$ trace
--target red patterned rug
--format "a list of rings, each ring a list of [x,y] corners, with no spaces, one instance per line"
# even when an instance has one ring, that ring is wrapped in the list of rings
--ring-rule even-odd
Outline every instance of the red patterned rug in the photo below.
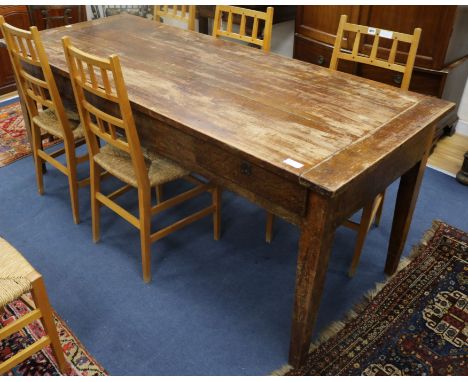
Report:
[[[324,333],[320,341],[312,346],[306,362],[302,367],[294,369],[288,366],[275,373],[283,375],[437,375],[468,375],[468,234],[441,222],[434,222],[432,228],[425,236],[422,243],[414,251],[409,260],[402,261],[399,272],[370,294],[367,301],[358,306],[349,316],[345,322],[335,323]]]
[[[54,311],[54,319],[63,349],[67,360],[71,366],[71,372],[67,375],[84,376],[96,376],[107,375],[107,372],[97,363],[71,331],[63,320]],[[11,370],[8,375],[15,376],[38,376],[61,375],[50,347],[46,347]],[[0,342],[0,362],[4,361],[36,340],[44,335],[44,331],[42,326],[39,321],[35,321],[26,328]],[[0,317],[0,326],[5,326],[25,314],[30,310],[26,304],[21,300],[17,300],[5,306],[5,310]]]
[[[26,131],[20,104],[17,96],[16,98],[0,102],[0,167],[5,166],[15,161],[31,154],[31,150]],[[49,142],[48,140],[44,140],[43,145],[47,147],[59,142],[57,141]]]

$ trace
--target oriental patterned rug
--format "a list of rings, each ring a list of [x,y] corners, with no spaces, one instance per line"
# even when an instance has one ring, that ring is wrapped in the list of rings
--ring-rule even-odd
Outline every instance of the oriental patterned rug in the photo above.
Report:
[[[27,135],[21,108],[18,97],[0,102],[0,167],[5,166],[15,161],[31,154],[31,150]],[[59,142],[58,140],[51,142],[48,140],[43,140],[43,147],[48,147]]]
[[[308,358],[302,367],[294,369],[288,366],[274,373],[284,375],[468,375],[468,234],[441,222],[435,222],[418,247],[414,249],[410,259],[402,261],[398,272],[385,283],[369,294],[366,300],[352,311],[345,322],[335,323],[324,333],[318,343],[312,345]]]
[[[67,375],[84,376],[96,376],[107,375],[107,373],[88,352],[72,332],[65,322],[54,311],[54,319],[65,356],[68,362],[71,366],[71,372]],[[38,376],[61,375],[50,347],[46,347],[21,363],[7,374],[11,376]],[[4,361],[44,335],[44,331],[42,326],[39,321],[35,321],[26,328],[0,342],[0,362]],[[4,311],[0,316],[0,326],[5,326],[28,312],[29,308],[22,300],[17,300],[4,307]]]

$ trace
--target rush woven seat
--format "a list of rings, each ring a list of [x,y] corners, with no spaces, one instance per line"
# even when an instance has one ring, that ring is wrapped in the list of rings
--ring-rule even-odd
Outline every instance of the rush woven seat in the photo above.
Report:
[[[16,300],[21,299],[31,308],[31,311],[5,326],[0,329],[0,341],[19,331],[36,320],[40,320],[44,328],[45,336],[28,345],[0,363],[0,374],[4,374],[11,369],[28,358],[32,355],[46,346],[51,345],[53,354],[57,360],[60,369],[62,373],[67,373],[69,366],[65,360],[53,319],[52,312],[42,277],[17,250],[4,239],[0,237],[0,308]],[[30,291],[34,306],[23,295]]]
[[[31,283],[27,276],[35,270],[21,255],[18,251],[2,238],[0,238],[0,306],[3,306],[19,297],[31,289]]]
[[[138,187],[137,179],[133,165],[130,157],[127,153],[108,144],[103,147],[98,154],[94,155],[94,160],[104,169],[122,181],[131,185],[136,188]],[[184,169],[175,163],[154,153],[149,154],[146,150],[143,153],[150,183],[150,187],[154,187],[157,185],[166,183],[180,178],[189,175],[189,171]]]
[[[63,129],[60,122],[57,118],[53,110],[49,109],[40,112],[33,118],[33,122],[37,124],[41,129],[59,138],[64,139]],[[76,113],[70,112],[66,112],[66,115],[73,133],[73,139],[76,140],[84,138],[84,130],[82,126],[79,121],[79,117]]]

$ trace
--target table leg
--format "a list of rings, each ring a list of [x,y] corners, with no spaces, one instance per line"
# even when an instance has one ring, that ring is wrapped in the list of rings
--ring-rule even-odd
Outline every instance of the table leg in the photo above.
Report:
[[[424,172],[429,152],[427,151],[422,160],[415,165],[401,177],[397,197],[390,238],[385,268],[385,272],[388,276],[394,274],[399,264],[401,254],[404,248],[407,236],[411,222]]]
[[[309,199],[307,216],[301,228],[301,235],[299,243],[299,251],[296,276],[296,287],[289,357],[289,363],[296,367],[304,361],[309,349],[312,330],[316,320],[328,265],[328,261],[331,250],[335,229],[332,224],[330,206],[330,200],[315,194],[310,194]]]

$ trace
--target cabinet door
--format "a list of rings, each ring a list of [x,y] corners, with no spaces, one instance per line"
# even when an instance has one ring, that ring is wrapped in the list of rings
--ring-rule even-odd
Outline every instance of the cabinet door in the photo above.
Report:
[[[15,89],[15,83],[13,70],[7,49],[2,47],[0,50],[0,94],[6,93]],[[0,6],[0,14],[4,17],[6,22],[17,27],[24,29],[28,29],[30,25],[29,17],[26,6]],[[0,31],[0,38],[4,38],[3,37]]]
[[[85,6],[79,5],[29,5],[29,11],[33,24],[37,26],[39,30],[48,29],[76,23],[86,21],[86,13]]]
[[[419,45],[415,65],[420,67],[434,69],[442,69],[444,66],[445,56],[449,42],[457,9],[456,6],[439,5],[435,6],[429,5],[425,6],[417,5],[406,6],[398,5],[378,5],[374,6],[362,6],[360,11],[359,24],[400,32],[412,34],[417,27],[422,29],[421,39]],[[404,44],[399,44],[397,59],[406,62],[406,58],[409,47]],[[390,48],[390,40],[381,39],[382,51]],[[367,38],[365,42],[364,48],[369,51],[372,43],[372,38]]]
[[[343,13],[347,15],[350,22],[356,23],[358,20],[360,6],[347,5],[341,6],[331,5],[333,6],[298,6],[296,21],[296,33],[308,38],[333,46],[335,39],[340,17]],[[344,38],[342,47],[347,49],[350,45],[350,42],[345,39]]]

